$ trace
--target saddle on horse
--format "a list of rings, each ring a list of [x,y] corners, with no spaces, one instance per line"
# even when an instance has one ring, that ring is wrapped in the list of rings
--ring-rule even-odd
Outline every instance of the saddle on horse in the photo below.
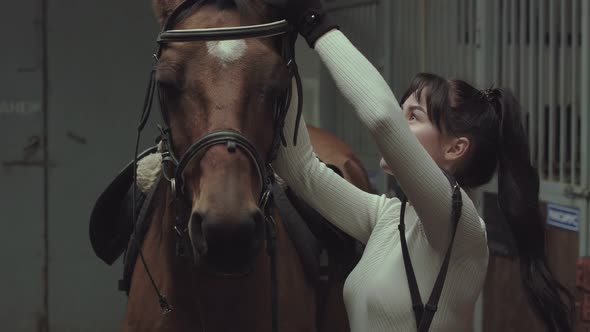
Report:
[[[99,196],[93,208],[90,219],[89,231],[91,244],[96,255],[108,265],[112,265],[125,251],[129,242],[134,226],[132,214],[133,214],[133,162],[130,162],[124,167]],[[144,204],[146,196],[142,191],[136,189],[136,209],[139,211]],[[154,146],[140,154],[138,160],[157,151],[157,146]]]

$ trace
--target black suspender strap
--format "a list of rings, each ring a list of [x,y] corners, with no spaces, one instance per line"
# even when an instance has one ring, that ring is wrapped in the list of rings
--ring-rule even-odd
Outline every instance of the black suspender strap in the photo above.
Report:
[[[419,326],[419,323],[423,314],[424,306],[422,302],[417,283],[415,275],[410,258],[409,254],[406,240],[405,235],[405,228],[404,219],[405,211],[407,200],[405,194],[402,199],[400,222],[398,227],[400,232],[400,239],[402,250],[405,268],[412,301],[412,305],[414,313],[417,326]]]
[[[452,198],[451,222],[452,232],[451,239],[440,270],[427,304],[424,306],[422,302],[414,271],[412,265],[405,236],[405,227],[404,218],[407,199],[405,195],[402,198],[402,203],[399,227],[403,258],[411,296],[413,309],[417,327],[419,332],[427,332],[432,322],[442,291],[451,255],[452,247],[454,240],[459,219],[461,215],[462,201],[460,188],[454,179],[444,171],[443,172],[448,179],[453,189]]]

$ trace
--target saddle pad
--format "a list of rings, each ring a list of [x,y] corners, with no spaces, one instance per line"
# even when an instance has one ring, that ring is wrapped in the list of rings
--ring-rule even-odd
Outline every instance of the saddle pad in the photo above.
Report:
[[[99,196],[93,208],[90,218],[89,232],[91,244],[96,255],[108,265],[112,265],[121,255],[126,250],[133,228],[133,172],[133,162],[129,162],[123,169],[110,183],[104,191]],[[140,208],[145,198],[145,194],[138,189],[136,191],[136,209]],[[138,160],[148,155],[157,151],[157,147],[155,146],[143,152],[138,156]]]

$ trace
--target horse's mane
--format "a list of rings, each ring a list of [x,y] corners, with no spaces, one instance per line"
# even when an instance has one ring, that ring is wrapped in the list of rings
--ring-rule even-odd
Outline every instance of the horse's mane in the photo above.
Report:
[[[254,24],[259,23],[267,23],[281,19],[276,11],[271,9],[263,0],[194,0],[190,2],[193,4],[174,19],[173,25],[181,21],[189,15],[190,15],[202,5],[207,4],[212,4],[216,5],[218,9],[222,10],[227,9],[234,9],[238,11],[241,16],[246,18]],[[153,5],[156,11],[160,13],[159,19],[161,24],[165,23],[167,18],[174,12],[175,8],[187,0],[165,1],[167,0],[154,0]]]

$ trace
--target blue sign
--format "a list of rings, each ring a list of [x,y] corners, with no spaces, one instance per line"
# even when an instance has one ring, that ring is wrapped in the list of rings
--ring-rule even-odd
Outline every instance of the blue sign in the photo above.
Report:
[[[579,209],[571,207],[549,203],[547,206],[547,223],[553,226],[573,231],[579,231]]]

